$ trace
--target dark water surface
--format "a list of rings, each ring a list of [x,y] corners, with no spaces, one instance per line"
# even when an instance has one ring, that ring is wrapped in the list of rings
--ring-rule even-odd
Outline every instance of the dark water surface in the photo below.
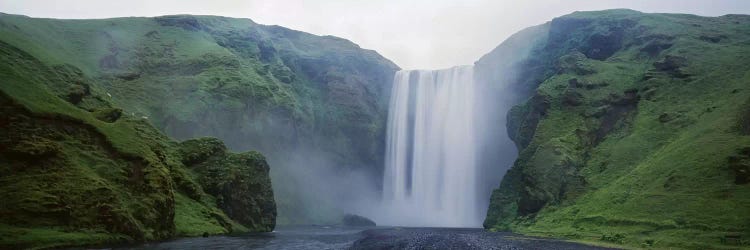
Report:
[[[527,237],[509,233],[493,233],[478,229],[442,228],[409,228],[387,227],[362,228],[314,226],[280,227],[272,233],[256,233],[227,236],[219,236],[176,239],[176,240],[124,247],[119,247],[114,249],[604,249],[573,243],[546,239]]]

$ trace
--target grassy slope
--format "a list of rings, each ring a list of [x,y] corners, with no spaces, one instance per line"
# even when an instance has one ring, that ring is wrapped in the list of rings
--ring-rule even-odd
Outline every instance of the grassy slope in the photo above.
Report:
[[[120,18],[96,20],[65,20],[29,18],[23,16],[0,14],[0,39],[29,53],[40,60],[52,64],[66,63],[75,66],[91,77],[94,84],[111,95],[113,103],[125,109],[125,113],[132,117],[147,117],[158,128],[177,140],[211,135],[223,140],[233,150],[258,150],[268,156],[275,169],[272,173],[278,187],[277,194],[286,222],[303,222],[316,214],[294,214],[291,209],[302,204],[293,180],[284,177],[289,150],[296,149],[324,159],[331,165],[363,168],[377,173],[381,164],[385,109],[393,73],[396,66],[373,51],[365,50],[346,40],[329,36],[317,36],[280,27],[256,24],[250,20],[207,16],[169,16],[153,18]],[[310,201],[311,205],[321,201]]]
[[[744,239],[750,238],[750,186],[735,182],[736,172],[730,168],[729,158],[742,154],[741,150],[750,146],[750,137],[741,131],[750,100],[750,19],[746,16],[727,16],[715,18],[667,14],[646,14],[623,10],[598,12],[579,12],[556,19],[550,29],[550,39],[539,44],[532,57],[536,66],[543,65],[534,74],[540,81],[532,94],[534,98],[511,110],[509,132],[522,150],[517,161],[495,193],[485,227],[497,230],[509,229],[529,234],[560,237],[584,241],[602,241],[634,247],[720,248],[724,235],[740,233]],[[619,40],[623,44],[610,56],[601,59],[591,48],[593,34],[612,34],[619,32],[614,27],[625,27]],[[656,68],[668,60],[668,54],[685,60],[674,70]],[[593,42],[597,44],[618,43],[612,40]],[[654,46],[664,48],[653,53]],[[577,50],[589,55],[570,53]]]
[[[123,117],[113,120],[101,119],[97,114],[115,112],[100,90],[91,85],[90,79],[75,67],[43,63],[32,56],[9,44],[0,42],[0,87],[2,142],[0,149],[0,193],[4,200],[0,208],[0,248],[23,247],[42,248],[162,239],[179,235],[191,235],[224,233],[232,231],[269,231],[267,223],[238,223],[229,218],[213,200],[221,195],[206,194],[196,181],[202,175],[196,175],[190,164],[183,164],[178,145],[163,135],[142,119]],[[267,168],[265,173],[251,171],[246,173],[269,181]],[[235,167],[218,164],[218,172],[229,171]],[[259,199],[272,199],[273,194],[261,193]],[[235,154],[225,153],[227,158]],[[270,183],[264,184],[270,191]]]

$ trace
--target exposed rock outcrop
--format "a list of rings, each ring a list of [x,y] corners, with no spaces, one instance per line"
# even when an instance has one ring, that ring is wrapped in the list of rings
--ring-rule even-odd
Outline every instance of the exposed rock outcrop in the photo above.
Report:
[[[351,214],[347,214],[343,217],[342,222],[343,226],[360,227],[372,227],[377,226],[375,222],[365,217],[357,215]]]
[[[274,230],[277,211],[269,176],[269,168],[264,156],[257,152],[233,153],[229,152],[220,140],[213,138],[202,138],[183,141],[179,148],[183,161],[188,167],[199,175],[199,183],[206,192],[216,198],[217,206],[223,210],[230,218],[255,231],[270,231]]]

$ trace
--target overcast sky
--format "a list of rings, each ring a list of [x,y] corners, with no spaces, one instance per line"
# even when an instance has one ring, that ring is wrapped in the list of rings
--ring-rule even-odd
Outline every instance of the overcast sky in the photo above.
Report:
[[[34,17],[75,18],[100,18],[130,16],[154,16],[170,14],[205,14],[249,18],[261,24],[275,24],[320,35],[332,35],[349,39],[364,48],[375,50],[405,69],[432,69],[472,63],[516,31],[526,27],[543,23],[555,17],[579,10],[597,10],[615,8],[628,8],[646,12],[690,13],[707,16],[716,16],[726,14],[750,14],[750,0],[595,0],[575,1],[553,0],[529,1],[481,0],[334,0],[301,1],[297,0],[217,0],[208,1],[186,0],[139,0],[117,1],[95,0],[0,0],[0,12],[28,15]]]

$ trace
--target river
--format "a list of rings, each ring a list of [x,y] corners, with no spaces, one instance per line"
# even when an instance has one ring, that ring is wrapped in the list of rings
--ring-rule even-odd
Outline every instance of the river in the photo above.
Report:
[[[392,227],[359,228],[328,226],[296,226],[294,227],[279,227],[275,232],[190,238],[185,238],[133,246],[115,247],[114,249],[260,249],[561,249],[606,249],[563,241],[530,237],[509,233],[495,233],[476,228],[414,228]]]

